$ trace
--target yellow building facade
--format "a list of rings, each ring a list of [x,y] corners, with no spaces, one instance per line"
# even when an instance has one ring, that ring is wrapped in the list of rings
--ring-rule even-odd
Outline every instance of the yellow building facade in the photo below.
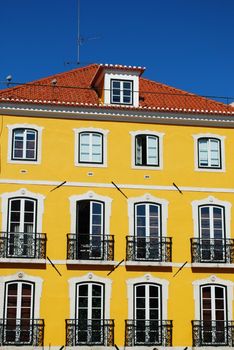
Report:
[[[234,268],[233,206],[234,200],[234,159],[233,107],[203,98],[142,78],[143,68],[107,65],[92,65],[27,84],[0,91],[1,157],[0,195],[1,199],[0,271],[0,349],[61,349],[88,348],[145,349],[223,348],[234,346],[233,274]]]

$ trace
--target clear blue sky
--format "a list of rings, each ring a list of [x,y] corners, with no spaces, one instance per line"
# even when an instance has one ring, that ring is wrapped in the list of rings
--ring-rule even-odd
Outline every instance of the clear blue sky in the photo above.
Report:
[[[234,0],[80,0],[80,31],[85,43],[81,46],[80,58],[82,65],[90,63],[112,63],[132,65],[140,65],[146,67],[145,77],[192,92],[205,95],[234,96]],[[26,82],[74,68],[74,64],[64,65],[65,61],[76,61],[77,55],[77,0],[0,0],[0,80],[5,80],[6,75],[11,74],[14,82]],[[93,37],[100,37],[95,40],[86,40]]]

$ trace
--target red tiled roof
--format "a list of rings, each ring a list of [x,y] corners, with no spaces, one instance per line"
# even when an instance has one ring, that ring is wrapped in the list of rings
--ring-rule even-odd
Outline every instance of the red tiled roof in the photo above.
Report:
[[[160,111],[192,113],[221,114],[234,114],[234,107],[209,99],[174,88],[161,83],[156,82],[140,77],[140,90],[139,92],[140,100],[138,108],[129,106],[118,106],[116,105],[108,106],[101,104],[96,90],[90,85],[100,67],[97,63],[87,66],[68,71],[22,85],[0,91],[0,103],[22,103],[60,105],[73,106],[82,106],[118,109],[155,110]],[[120,69],[137,70],[142,73],[145,68],[138,67],[107,65],[108,68]],[[57,81],[55,86],[51,85],[54,78]],[[105,68],[106,64],[101,66]]]

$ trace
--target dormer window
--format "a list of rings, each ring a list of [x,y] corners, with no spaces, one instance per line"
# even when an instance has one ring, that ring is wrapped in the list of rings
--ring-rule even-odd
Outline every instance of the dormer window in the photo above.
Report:
[[[115,79],[111,80],[111,89],[110,94],[111,92],[111,99],[110,97],[111,103],[118,104],[126,104],[130,105],[132,104],[133,96],[133,81],[125,80],[113,80]]]
[[[132,107],[139,108],[139,79],[145,68],[141,67],[132,66],[112,65],[104,64],[106,65],[100,65],[90,85],[97,91],[99,99],[101,104],[106,105],[117,105],[125,107]]]

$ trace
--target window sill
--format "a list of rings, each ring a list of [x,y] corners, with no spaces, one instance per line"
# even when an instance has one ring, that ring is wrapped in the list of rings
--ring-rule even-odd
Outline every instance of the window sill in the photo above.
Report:
[[[8,160],[8,163],[13,164],[29,164],[33,165],[37,164],[36,165],[41,163],[40,161],[36,160],[28,161],[30,160]]]
[[[220,172],[222,173],[226,171],[225,168],[217,169],[219,168],[200,168],[196,167],[195,170],[195,171],[200,172],[215,172],[220,173]]]
[[[234,269],[234,263],[230,264],[231,263],[191,263],[191,267],[194,268],[225,268]]]
[[[120,262],[116,261],[100,260],[76,260],[68,259],[70,260],[66,260],[66,264],[69,265],[96,265],[113,266],[118,264]]]
[[[175,264],[171,262],[166,262],[144,261],[125,261],[125,266],[143,266],[160,267],[173,267]],[[177,267],[177,264],[176,265]]]
[[[141,169],[144,170],[163,170],[162,166],[146,166],[148,165],[140,166],[132,165],[132,169],[137,170]]]
[[[0,258],[0,264],[6,264],[10,263],[15,264],[46,264],[46,259],[42,259],[28,258]]]
[[[99,163],[101,164],[97,163],[75,163],[75,166],[78,167],[85,167],[100,168],[107,168],[107,164],[103,163],[104,164]]]
[[[108,350],[115,350],[117,349],[113,346],[96,345],[78,345],[74,346],[66,346],[65,349],[68,350],[76,350],[74,349],[81,350]],[[123,347],[119,347],[119,349],[123,349]],[[59,350],[59,348],[56,348],[56,350],[58,349]],[[45,350],[45,346],[43,349]]]

